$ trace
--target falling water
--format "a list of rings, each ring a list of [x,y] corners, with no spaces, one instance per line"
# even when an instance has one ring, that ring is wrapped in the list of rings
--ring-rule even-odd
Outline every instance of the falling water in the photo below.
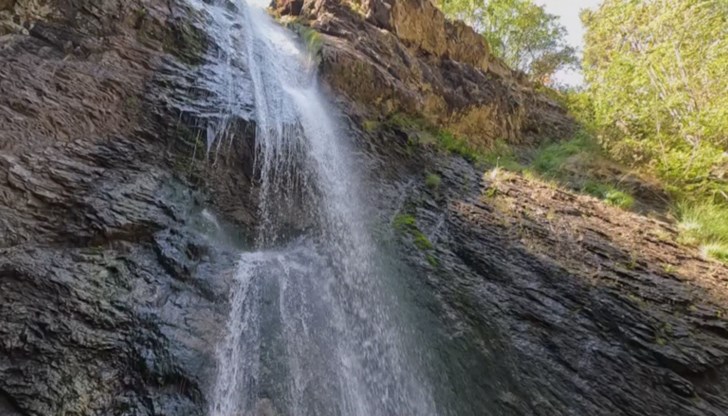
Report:
[[[266,405],[282,415],[434,415],[431,391],[418,369],[402,325],[396,317],[393,299],[386,287],[386,277],[374,261],[377,255],[359,209],[357,186],[346,145],[330,109],[319,92],[312,60],[290,33],[274,23],[259,0],[217,1],[187,0],[196,9],[209,17],[208,32],[220,47],[207,64],[206,88],[215,92],[219,114],[218,121],[208,129],[208,152],[214,152],[224,140],[231,140],[226,121],[243,112],[244,94],[253,94],[256,126],[255,157],[260,187],[259,202],[260,226],[257,232],[257,251],[241,254],[231,295],[231,308],[225,337],[218,348],[218,376],[210,398],[210,415],[221,416],[264,414]],[[306,216],[307,233],[292,240],[288,235],[286,217],[291,215]]]

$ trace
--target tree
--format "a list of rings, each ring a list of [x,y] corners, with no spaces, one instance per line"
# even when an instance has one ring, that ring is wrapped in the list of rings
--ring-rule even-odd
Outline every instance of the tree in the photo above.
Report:
[[[565,41],[566,29],[560,24],[557,16],[546,13],[544,9],[529,0],[439,0],[441,9],[449,16],[466,22],[483,35],[489,43],[494,54],[504,60],[509,66],[527,73],[531,79],[543,81],[560,69],[576,65],[578,61],[575,49],[567,45]]]
[[[724,0],[606,0],[596,11],[582,13],[582,19],[586,28],[584,59],[585,78],[588,84],[587,93],[593,102],[594,122],[602,142],[613,155],[625,162],[650,167],[670,184],[681,189],[716,185],[708,179],[728,163],[725,153],[728,147],[728,2]]]

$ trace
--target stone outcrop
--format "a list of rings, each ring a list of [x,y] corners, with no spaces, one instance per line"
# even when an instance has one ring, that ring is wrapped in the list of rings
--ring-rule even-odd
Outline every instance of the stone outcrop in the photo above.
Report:
[[[561,137],[570,131],[572,123],[562,108],[541,94],[536,93],[523,74],[511,70],[491,53],[485,40],[464,23],[447,21],[442,13],[428,0],[369,0],[362,3],[331,0],[286,1],[280,0],[276,6],[279,13],[295,15],[297,24],[307,25],[318,32],[316,50],[320,57],[320,71],[331,87],[351,100],[349,113],[359,113],[361,118],[385,118],[394,113],[404,113],[411,117],[418,117],[468,140],[474,147],[489,148],[497,139],[513,143],[534,141],[541,137]]]
[[[225,325],[227,291],[233,267],[233,239],[221,235],[214,222],[201,213],[204,206],[225,206],[219,212],[243,226],[253,215],[246,190],[245,147],[233,148],[228,158],[221,157],[215,169],[232,173],[202,176],[201,169],[212,169],[193,156],[196,147],[193,114],[182,116],[167,104],[175,94],[184,94],[184,74],[190,74],[203,55],[206,39],[195,27],[195,15],[178,3],[146,0],[48,1],[0,1],[0,224],[0,415],[206,415],[206,393],[215,370],[215,344]]]
[[[331,0],[295,0],[278,4],[280,11],[319,31],[309,42],[319,56],[322,74],[349,117],[362,163],[369,165],[368,198],[384,226],[407,214],[425,245],[413,240],[413,230],[385,232],[379,243],[391,245],[411,267],[402,285],[414,291],[433,344],[433,379],[444,387],[437,398],[454,405],[441,413],[461,415],[724,415],[728,410],[728,328],[726,266],[703,260],[695,250],[673,242],[674,229],[668,224],[606,207],[596,200],[506,173],[486,174],[459,157],[417,143],[420,132],[386,123],[362,130],[361,122],[399,112],[440,125],[483,147],[500,138],[523,142],[570,129],[565,113],[490,55],[486,46],[470,28],[446,21],[430,2],[415,0],[372,0],[348,5]],[[231,121],[229,132],[237,137],[207,159],[203,135],[212,121],[196,98],[208,96],[195,85],[208,43],[201,18],[175,1],[139,0],[0,0],[0,415],[204,415],[207,411],[206,396],[214,376],[214,352],[228,311],[225,300],[236,255],[256,223],[254,174],[251,161],[252,125],[245,117]],[[226,235],[216,224],[227,220],[240,235]],[[427,173],[438,174],[442,183],[427,184]],[[272,414],[268,400],[262,414]]]
[[[398,222],[407,217],[410,228],[395,233],[403,256],[414,269],[408,283],[442,328],[447,328],[438,345],[436,362],[448,363],[437,370],[435,377],[454,392],[452,415],[478,415],[484,412],[507,415],[723,415],[728,409],[728,266],[704,258],[697,250],[676,243],[677,229],[668,223],[611,207],[594,198],[561,189],[554,185],[496,169],[484,173],[465,161],[428,146],[412,146],[421,132],[405,128],[385,126],[371,133],[363,133],[380,153],[375,158],[382,167],[369,189],[378,189],[371,199],[379,204],[382,221]],[[439,179],[434,186],[427,175],[436,175]]]

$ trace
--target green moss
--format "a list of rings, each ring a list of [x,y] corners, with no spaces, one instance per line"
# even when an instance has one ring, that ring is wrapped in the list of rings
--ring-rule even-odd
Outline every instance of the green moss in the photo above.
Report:
[[[413,227],[417,228],[416,224],[416,220],[414,216],[405,214],[401,214],[396,216],[393,222],[394,227],[399,231],[406,231]]]
[[[434,247],[427,237],[417,226],[415,217],[407,214],[402,214],[397,216],[396,216],[393,222],[394,228],[398,231],[406,234],[410,236],[415,246],[424,251],[432,250]]]
[[[440,263],[439,262],[439,261],[434,255],[430,254],[429,253],[426,257],[427,262],[433,267],[438,267]]]
[[[432,244],[429,240],[425,234],[418,230],[413,230],[409,232],[412,234],[414,244],[421,250],[430,250],[434,248]]]
[[[320,34],[315,30],[309,27],[305,26],[301,26],[299,33],[304,41],[307,49],[309,53],[313,56],[318,56],[321,51],[323,47],[323,41]]]
[[[373,120],[366,120],[362,123],[362,127],[366,132],[371,133],[379,129],[380,125],[381,124],[377,121]]]
[[[436,190],[440,187],[441,183],[441,178],[439,175],[432,173],[428,173],[425,180],[425,183],[428,188],[432,190]]]
[[[206,34],[201,30],[189,23],[185,24],[180,23],[174,26],[170,35],[163,41],[163,47],[165,51],[175,56],[183,62],[193,65],[197,65],[201,63],[208,44]]]

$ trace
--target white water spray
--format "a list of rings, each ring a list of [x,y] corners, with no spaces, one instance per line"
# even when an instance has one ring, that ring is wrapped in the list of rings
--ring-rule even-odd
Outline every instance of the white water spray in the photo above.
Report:
[[[376,252],[360,212],[357,185],[346,145],[330,109],[319,92],[310,59],[290,33],[278,26],[267,14],[260,0],[208,2],[189,0],[190,5],[210,17],[208,32],[220,47],[218,56],[207,64],[208,76],[205,87],[215,92],[221,107],[220,122],[208,129],[208,151],[218,149],[225,137],[232,139],[226,122],[242,112],[243,94],[253,94],[256,129],[256,171],[260,175],[258,251],[241,255],[231,296],[231,309],[225,338],[218,348],[218,376],[210,398],[210,416],[255,415],[262,401],[270,401],[277,414],[326,416],[435,415],[430,389],[416,367],[401,324],[396,317],[385,277],[374,262]],[[285,218],[293,212],[306,216],[312,226],[305,236],[287,242]]]

